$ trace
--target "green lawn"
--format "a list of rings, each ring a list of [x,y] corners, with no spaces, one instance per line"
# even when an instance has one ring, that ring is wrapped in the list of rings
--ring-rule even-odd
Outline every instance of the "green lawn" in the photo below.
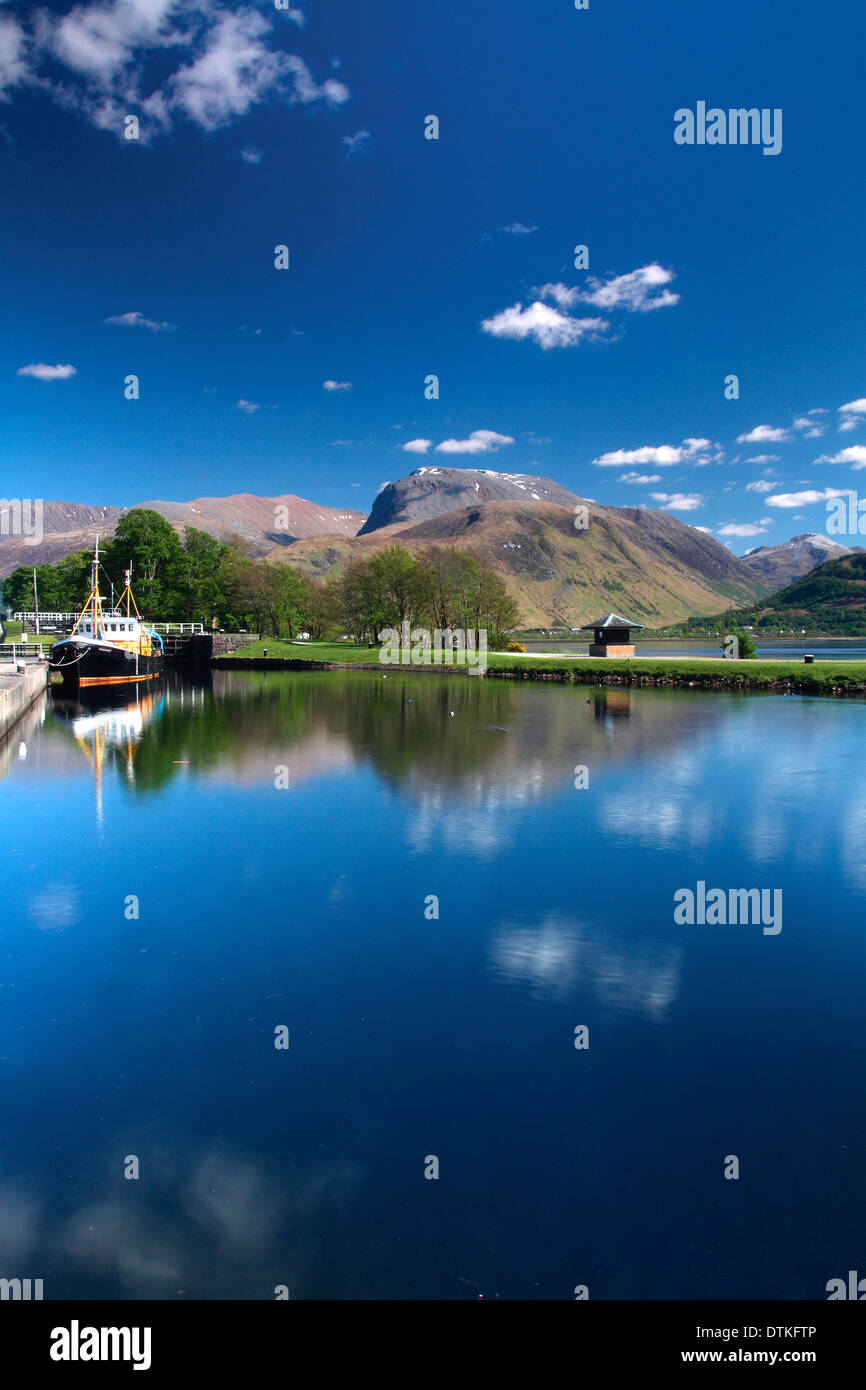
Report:
[[[629,672],[658,679],[667,677],[700,685],[723,678],[727,682],[743,681],[752,686],[769,687],[789,679],[800,687],[814,689],[836,686],[866,686],[866,662],[816,662],[810,665],[797,661],[636,658],[628,660],[490,653],[487,662],[489,669],[496,671],[528,671],[552,675],[569,674],[584,681],[591,675],[599,677]],[[379,666],[378,648],[345,643],[291,642],[267,638],[245,647],[225,658],[263,658],[266,649],[268,658],[348,664],[359,663]],[[422,674],[427,668],[421,664],[417,669]]]
[[[21,641],[22,626],[20,622],[5,621],[5,642],[17,642]],[[54,635],[45,635],[35,636],[32,626],[27,628],[27,642],[39,642],[44,646],[49,646],[59,639]]]
[[[262,658],[266,650],[268,659],[273,658],[328,662],[364,662],[378,664],[379,648],[345,642],[328,643],[324,642],[302,641],[292,642],[282,639],[264,638],[226,655],[226,659],[239,658]]]

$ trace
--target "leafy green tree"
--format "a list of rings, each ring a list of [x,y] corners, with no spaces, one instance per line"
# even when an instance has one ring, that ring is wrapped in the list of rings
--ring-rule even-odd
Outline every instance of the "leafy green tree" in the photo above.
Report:
[[[121,517],[111,541],[106,544],[105,567],[116,587],[122,584],[123,571],[131,566],[133,591],[142,614],[156,620],[179,620],[184,610],[184,552],[177,534],[172,526],[157,513],[147,509],[134,509]]]
[[[223,560],[227,547],[207,533],[187,525],[184,531],[183,545],[184,615],[186,621],[197,621],[204,619],[205,623],[222,608],[224,598],[221,580]]]

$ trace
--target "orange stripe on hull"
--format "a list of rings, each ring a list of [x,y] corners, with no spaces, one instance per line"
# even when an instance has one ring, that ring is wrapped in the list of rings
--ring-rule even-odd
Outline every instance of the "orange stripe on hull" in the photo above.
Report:
[[[136,675],[96,677],[81,677],[78,683],[81,687],[85,686],[140,682],[158,678],[162,673],[158,671],[152,673]]]

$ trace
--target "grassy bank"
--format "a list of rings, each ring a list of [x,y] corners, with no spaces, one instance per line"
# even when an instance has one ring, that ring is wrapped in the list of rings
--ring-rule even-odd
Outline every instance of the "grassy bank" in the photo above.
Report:
[[[22,624],[11,620],[5,623],[5,642],[20,642],[22,638]],[[59,639],[56,635],[36,635],[31,625],[27,629],[27,641],[40,643],[44,647],[50,646]]]
[[[487,678],[545,680],[565,683],[664,686],[679,686],[688,688],[793,691],[805,693],[866,695],[866,662],[819,662],[808,665],[801,661],[737,661],[702,659],[636,658],[629,660],[494,653],[488,655]],[[378,660],[378,649],[347,643],[293,643],[271,640],[254,643],[217,661],[220,666],[243,668],[247,660],[279,669],[288,664],[338,666],[370,666],[385,673],[389,670],[424,672],[446,670],[462,675],[460,667],[383,667]]]

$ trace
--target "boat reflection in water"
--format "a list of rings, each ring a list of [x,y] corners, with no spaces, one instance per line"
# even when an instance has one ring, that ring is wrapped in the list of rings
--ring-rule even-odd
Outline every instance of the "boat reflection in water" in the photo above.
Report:
[[[59,692],[52,695],[52,711],[64,723],[94,771],[98,821],[102,822],[102,771],[107,764],[119,766],[129,786],[135,786],[135,759],[146,727],[163,713],[164,695],[162,689],[146,691],[136,687],[135,692],[115,687],[79,688],[72,694]]]

